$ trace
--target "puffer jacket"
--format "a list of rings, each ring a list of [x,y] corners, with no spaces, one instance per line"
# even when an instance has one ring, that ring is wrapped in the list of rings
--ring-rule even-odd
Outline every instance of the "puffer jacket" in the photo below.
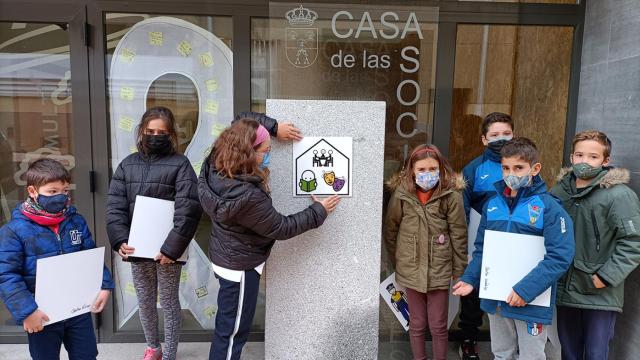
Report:
[[[461,276],[467,264],[467,228],[461,191],[464,189],[464,180],[459,176],[451,187],[431,197],[426,205],[422,205],[413,189],[408,189],[406,182],[397,174],[388,184],[394,192],[389,203],[385,221],[385,242],[396,271],[396,279],[399,284],[423,293],[438,289],[448,289],[452,278]]]
[[[575,187],[575,177],[570,169],[565,169],[560,175],[559,181],[550,192],[561,199],[563,206],[574,221],[576,252],[572,265],[560,281],[557,299],[558,305],[579,308],[622,312],[624,297],[624,284],[626,277],[640,264],[640,205],[637,195],[626,185],[630,180],[629,170],[616,168],[608,168],[596,177],[590,185],[579,191]],[[609,285],[600,289],[596,289],[591,278],[594,273]]]
[[[555,197],[547,193],[545,183],[539,175],[533,178],[532,184],[519,190],[511,205],[505,193],[506,185],[503,179],[495,184],[497,194],[485,204],[474,245],[473,257],[460,281],[471,284],[477,290],[480,283],[485,230],[539,236],[543,236],[546,253],[542,261],[511,288],[528,304],[536,298],[551,286],[551,302],[550,307],[531,305],[520,307],[512,307],[504,301],[481,299],[481,310],[494,315],[499,307],[503,317],[550,325],[552,321],[558,280],[567,270],[574,255],[574,246],[573,227],[571,219]]]
[[[494,184],[498,181],[502,180],[501,154],[492,150],[487,147],[482,154],[467,164],[463,169],[462,174],[466,182],[466,186],[463,192],[465,211],[467,222],[469,222],[470,210],[473,209],[480,214],[486,202],[496,194]]]
[[[139,153],[134,153],[122,160],[112,177],[108,194],[108,198],[106,220],[108,237],[114,251],[118,250],[121,244],[128,241],[129,233],[137,195],[151,197],[175,202],[174,208],[173,228],[163,243],[160,252],[174,261],[180,257],[188,246],[196,231],[202,211],[197,194],[197,179],[194,171],[187,157],[176,153],[168,155],[155,155],[145,156]],[[142,259],[129,258],[133,261],[141,261]]]
[[[285,216],[277,212],[272,203],[271,197],[264,189],[261,178],[256,176],[237,176],[233,179],[221,176],[207,161],[203,166],[198,181],[198,193],[205,212],[212,218],[212,228],[209,243],[209,257],[214,264],[232,270],[247,270],[252,269],[264,262],[268,257],[275,240],[282,240],[291,238],[322,225],[328,214],[320,202],[315,202],[305,209],[295,214]]]
[[[58,225],[58,235],[49,227],[40,225],[24,215],[21,210],[22,203],[13,210],[12,220],[0,229],[0,297],[18,325],[38,308],[34,298],[37,266],[37,259],[96,248],[95,242],[84,218],[79,214],[74,206],[70,206],[65,215],[65,219]],[[102,289],[114,289],[114,284],[109,271],[105,266],[103,272]]]

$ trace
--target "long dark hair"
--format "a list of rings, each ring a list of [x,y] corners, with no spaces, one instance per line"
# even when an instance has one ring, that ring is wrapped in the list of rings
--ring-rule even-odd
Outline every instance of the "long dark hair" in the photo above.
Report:
[[[256,162],[256,152],[253,144],[256,139],[259,123],[252,119],[243,118],[236,121],[222,132],[216,141],[210,154],[208,160],[215,168],[221,176],[232,178],[238,175],[255,175],[262,178],[264,185],[267,186],[269,172],[268,169],[261,170]]]
[[[170,109],[162,106],[157,106],[147,109],[142,116],[141,121],[136,130],[136,146],[139,152],[148,156],[149,150],[146,146],[144,139],[144,132],[150,121],[157,119],[162,119],[167,128],[171,141],[172,149],[166,153],[174,153],[177,151],[178,141],[175,118]]]
[[[454,186],[456,180],[455,177],[456,176],[449,162],[441,153],[435,145],[424,144],[426,145],[420,145],[415,148],[405,162],[403,170],[403,176],[408,189],[415,189],[414,166],[417,161],[429,158],[435,159],[439,165],[440,179],[434,193],[437,194]]]

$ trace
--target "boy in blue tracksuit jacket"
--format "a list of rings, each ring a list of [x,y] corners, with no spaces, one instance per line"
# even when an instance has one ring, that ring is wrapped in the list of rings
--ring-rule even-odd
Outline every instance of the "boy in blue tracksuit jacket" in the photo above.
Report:
[[[462,174],[466,183],[463,195],[465,213],[468,225],[470,221],[470,213],[473,208],[480,215],[484,206],[488,200],[496,194],[495,182],[502,180],[501,157],[500,151],[506,142],[512,139],[514,126],[512,118],[506,114],[498,112],[492,112],[484,118],[481,125],[481,141],[486,148],[484,152],[466,165],[462,170]],[[479,329],[483,321],[483,312],[480,307],[480,302],[477,289],[473,293],[461,299],[461,308],[458,325],[462,333],[462,341],[460,345],[460,351],[463,360],[475,360],[479,359],[477,344]],[[469,243],[469,254],[473,253],[473,243]]]
[[[36,264],[38,259],[95,248],[96,246],[85,220],[70,203],[68,192],[70,177],[66,169],[57,161],[50,159],[42,159],[31,164],[26,173],[28,197],[26,201],[18,205],[12,213],[12,220],[0,229],[0,297],[18,325],[22,325],[28,336],[30,356],[34,359],[58,359],[63,342],[71,360],[95,359],[98,353],[91,315],[86,313],[52,324],[43,326],[49,319],[45,313],[39,309],[35,299]],[[97,312],[102,311],[114,286],[110,273],[105,266],[101,289],[90,311]]]
[[[496,358],[545,359],[544,349],[547,339],[547,325],[551,324],[555,306],[556,282],[567,270],[573,258],[575,250],[572,221],[557,199],[546,192],[546,185],[539,175],[541,165],[538,161],[538,152],[533,142],[525,138],[516,138],[505,144],[501,152],[503,179],[495,184],[497,195],[490,199],[484,207],[475,243],[475,249],[472,260],[461,279],[454,287],[454,295],[467,295],[475,288],[479,288],[484,238],[484,231],[489,230],[539,236],[544,237],[546,255],[531,272],[513,286],[512,291],[504,301],[481,299],[481,308],[489,314],[492,343],[492,351]],[[550,287],[552,288],[550,307],[526,305]]]

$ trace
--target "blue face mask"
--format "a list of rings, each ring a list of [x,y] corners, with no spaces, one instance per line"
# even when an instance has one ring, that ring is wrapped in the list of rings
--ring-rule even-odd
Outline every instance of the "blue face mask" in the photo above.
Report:
[[[261,163],[259,166],[260,169],[263,170],[269,166],[270,160],[270,152],[265,152],[267,153],[263,153],[263,158]]]
[[[426,191],[431,189],[436,186],[439,181],[439,170],[434,172],[419,172],[416,176],[415,182],[417,186]]]
[[[37,202],[47,213],[55,214],[59,213],[64,210],[67,206],[70,198],[67,194],[62,193],[58,194],[49,196],[38,194]]]
[[[506,184],[512,191],[516,191],[524,187],[528,186],[531,180],[532,177],[529,172],[528,174],[522,176],[518,176],[511,174],[504,177],[503,179]]]

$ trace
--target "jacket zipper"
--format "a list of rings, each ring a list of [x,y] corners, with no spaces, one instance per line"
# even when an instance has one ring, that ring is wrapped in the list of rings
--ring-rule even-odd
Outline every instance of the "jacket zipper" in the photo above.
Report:
[[[60,232],[56,233],[56,237],[58,241],[59,251],[59,255],[63,254],[62,242],[61,238],[59,234],[59,233]]]
[[[596,239],[596,251],[600,252],[600,235],[599,231],[595,214],[593,210],[591,210],[591,216],[592,224],[594,231]]]

